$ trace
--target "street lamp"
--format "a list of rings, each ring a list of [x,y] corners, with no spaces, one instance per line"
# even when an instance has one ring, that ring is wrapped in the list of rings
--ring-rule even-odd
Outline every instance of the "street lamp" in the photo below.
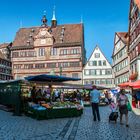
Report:
[[[62,66],[59,67],[59,73],[61,77],[62,75]]]

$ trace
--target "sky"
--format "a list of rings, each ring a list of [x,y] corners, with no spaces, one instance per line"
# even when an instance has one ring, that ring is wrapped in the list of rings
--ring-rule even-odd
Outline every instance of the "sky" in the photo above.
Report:
[[[99,45],[102,51],[105,55],[109,62],[112,62],[111,57],[114,45],[114,38],[115,32],[127,32],[128,30],[129,8],[130,0],[1,0],[0,3],[0,43],[8,42],[12,42],[14,40],[16,33],[21,26],[23,27],[40,26],[41,24],[41,19],[45,10],[49,25],[52,18],[52,15],[54,4],[56,8],[56,17],[59,24],[64,24],[79,23],[83,20],[84,27],[84,31],[86,54],[87,59],[89,58],[92,52],[96,45]]]

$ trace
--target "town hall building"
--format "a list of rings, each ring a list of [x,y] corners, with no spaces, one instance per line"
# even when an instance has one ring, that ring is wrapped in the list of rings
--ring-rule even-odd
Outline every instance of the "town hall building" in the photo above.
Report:
[[[11,57],[12,61],[13,75],[15,79],[19,78],[23,78],[27,76],[42,74],[50,74],[68,76],[66,77],[82,78],[82,70],[86,60],[86,57],[84,43],[84,28],[83,23],[75,24],[68,24],[58,25],[55,16],[55,10],[53,13],[53,17],[51,22],[51,26],[47,25],[47,20],[46,15],[43,16],[42,21],[42,25],[38,27],[22,28],[19,29],[13,42],[13,44],[11,50]],[[82,80],[81,81],[78,83],[82,83]]]

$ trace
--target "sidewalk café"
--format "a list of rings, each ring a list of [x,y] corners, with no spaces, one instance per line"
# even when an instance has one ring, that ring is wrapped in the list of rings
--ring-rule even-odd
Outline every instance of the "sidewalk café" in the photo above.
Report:
[[[63,92],[65,90],[61,89],[57,89],[58,84],[60,86],[58,87],[65,85],[64,82],[69,81],[77,81],[81,79],[76,78],[72,78],[60,76],[48,75],[44,74],[42,75],[30,76],[25,78],[25,80],[18,80],[6,81],[0,82],[0,102],[1,106],[5,105],[9,108],[13,109],[14,115],[20,115],[23,113],[26,115],[39,120],[40,119],[62,118],[65,117],[73,117],[80,116],[83,112],[83,106],[81,106],[80,101],[81,100],[72,101],[66,98]]]
[[[130,99],[132,109],[135,114],[140,115],[140,80],[138,80],[134,82],[128,82],[117,85],[122,88],[129,88],[130,89],[132,94],[131,93],[132,97],[131,95],[131,101]]]

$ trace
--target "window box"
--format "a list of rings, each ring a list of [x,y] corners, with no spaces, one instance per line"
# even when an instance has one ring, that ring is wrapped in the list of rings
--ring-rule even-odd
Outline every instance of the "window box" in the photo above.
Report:
[[[130,80],[134,80],[138,77],[138,73],[137,72],[132,74],[131,74],[129,78]]]

